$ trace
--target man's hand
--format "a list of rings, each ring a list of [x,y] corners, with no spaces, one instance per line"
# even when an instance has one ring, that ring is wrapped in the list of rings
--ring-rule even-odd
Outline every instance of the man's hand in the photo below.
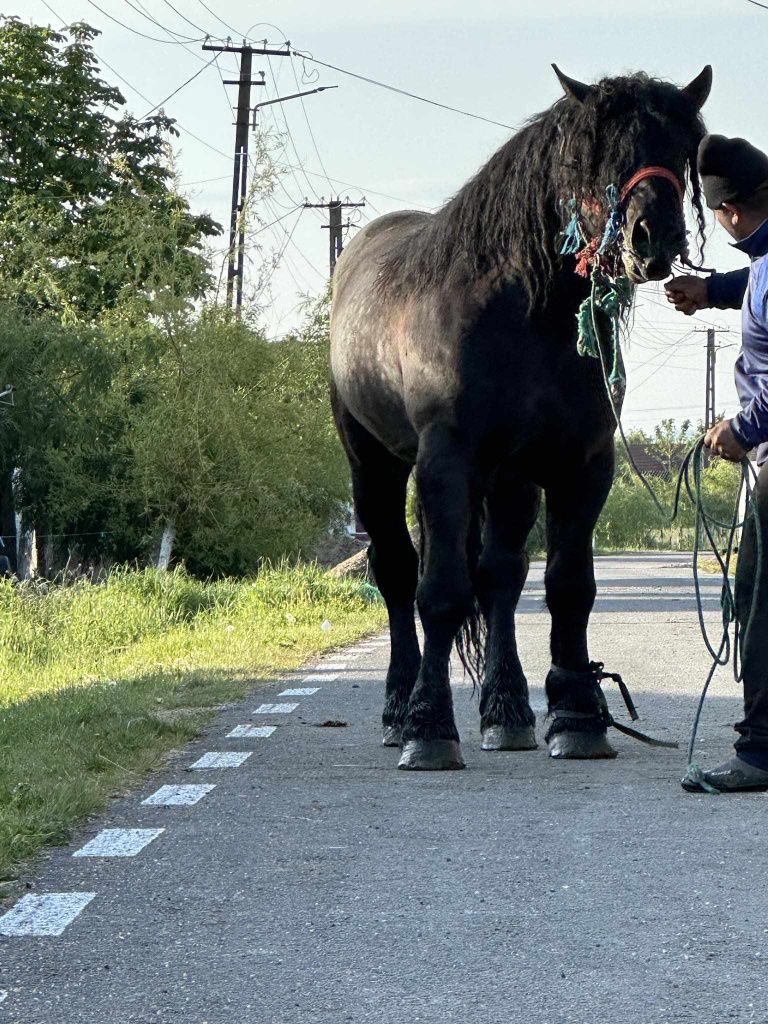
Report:
[[[729,461],[738,462],[748,453],[737,440],[731,428],[730,420],[723,420],[713,426],[707,433],[704,440],[704,445],[715,454]]]
[[[668,301],[674,305],[675,309],[689,316],[700,310],[708,308],[709,304],[706,278],[701,278],[689,275],[677,277],[665,284],[665,289]]]

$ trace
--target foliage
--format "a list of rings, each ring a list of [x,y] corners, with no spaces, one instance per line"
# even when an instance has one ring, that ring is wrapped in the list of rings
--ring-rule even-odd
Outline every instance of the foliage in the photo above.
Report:
[[[16,382],[16,406],[2,411],[0,455],[4,464],[20,468],[16,505],[44,536],[79,535],[80,554],[99,553],[121,560],[149,555],[163,523],[172,519],[177,531],[177,550],[198,572],[254,572],[260,559],[298,554],[344,517],[349,491],[347,468],[333,428],[328,399],[327,305],[321,304],[308,314],[306,329],[279,342],[269,342],[257,327],[238,322],[212,308],[197,316],[176,309],[155,323],[114,318],[99,325],[61,324],[53,316],[30,315],[8,305],[0,316],[0,378]]]
[[[176,189],[168,142],[175,133],[172,120],[159,113],[140,119],[127,115],[117,116],[125,101],[119,90],[102,81],[91,43],[98,33],[83,22],[62,33],[4,16],[0,25],[0,297],[17,299],[36,309],[52,310],[63,318],[94,318],[105,309],[115,308],[126,294],[153,297],[156,287],[155,268],[164,263],[174,265],[173,287],[177,295],[201,296],[211,280],[203,248],[206,239],[221,230],[207,214],[194,215]]]
[[[203,583],[182,572],[115,572],[102,585],[80,584],[70,587],[0,582],[0,877],[9,877],[14,865],[46,843],[67,841],[74,823],[101,808],[116,788],[136,783],[143,773],[159,765],[168,751],[199,733],[214,706],[244,696],[255,678],[266,679],[301,665],[310,655],[351,641],[382,626],[385,614],[382,603],[372,601],[364,584],[354,580],[338,580],[311,566],[292,568],[285,565],[264,569],[257,578]]]
[[[684,490],[675,522],[657,508],[651,496],[630,465],[622,444],[618,443],[616,449],[616,469],[613,485],[595,529],[595,546],[602,551],[656,549],[689,550],[693,547],[695,517],[693,508]],[[666,469],[665,476],[651,475],[647,478],[665,512],[672,513],[679,469],[685,455],[697,438],[704,432],[702,423],[694,428],[687,419],[678,426],[674,420],[667,419],[658,424],[650,434],[636,429],[627,434],[629,444],[642,444]],[[706,510],[721,523],[731,523],[739,483],[740,467],[714,458],[702,471],[702,495]],[[545,502],[528,539],[528,552],[533,557],[543,557],[546,551]],[[718,541],[724,545],[727,539],[727,530],[715,530]]]
[[[203,571],[245,572],[254,569],[260,558],[274,558],[308,549],[323,531],[341,522],[349,496],[348,470],[332,424],[328,395],[328,333],[317,326],[328,313],[323,305],[309,315],[306,330],[278,342],[269,342],[259,330],[211,310],[198,319],[173,327],[173,344],[168,346],[156,370],[143,380],[143,397],[131,415],[130,439],[136,481],[148,514],[155,520],[172,520],[176,526],[180,549],[191,565]]]
[[[676,520],[672,524],[657,508],[649,492],[637,477],[629,464],[623,449],[619,445],[615,480],[595,531],[596,544],[600,549],[613,550],[647,548],[690,549],[693,545],[695,517],[693,506],[684,491]],[[693,429],[687,419],[678,427],[673,420],[664,420],[655,428],[652,436],[635,431],[628,440],[643,444],[668,470],[664,477],[652,475],[649,481],[663,508],[672,512],[679,468],[685,454],[704,429]],[[740,471],[738,466],[714,458],[704,469],[702,475],[702,496],[707,510],[720,522],[730,522],[738,489]],[[725,542],[726,532],[720,530],[719,539]]]

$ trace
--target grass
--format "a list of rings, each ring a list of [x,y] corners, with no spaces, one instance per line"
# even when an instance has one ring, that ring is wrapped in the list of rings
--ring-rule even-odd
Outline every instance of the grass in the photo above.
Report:
[[[297,667],[313,654],[343,645],[382,626],[385,610],[372,587],[359,581],[333,579],[315,566],[266,568],[256,579],[200,582],[184,572],[116,571],[102,584],[78,583],[72,586],[16,585],[0,579],[0,883],[15,878],[19,864],[45,844],[66,842],[75,823],[102,808],[110,795],[121,791],[163,763],[169,751],[198,735],[217,706],[242,697],[255,682]]]

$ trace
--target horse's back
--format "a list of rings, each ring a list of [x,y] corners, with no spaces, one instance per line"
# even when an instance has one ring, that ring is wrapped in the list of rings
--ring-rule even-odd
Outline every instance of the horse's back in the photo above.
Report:
[[[407,245],[415,234],[431,219],[432,215],[419,211],[404,210],[383,215],[370,222],[359,232],[345,248],[338,261],[334,272],[333,285],[334,301],[341,300],[348,287],[361,284],[360,277],[376,277],[385,265],[396,256],[400,247]]]

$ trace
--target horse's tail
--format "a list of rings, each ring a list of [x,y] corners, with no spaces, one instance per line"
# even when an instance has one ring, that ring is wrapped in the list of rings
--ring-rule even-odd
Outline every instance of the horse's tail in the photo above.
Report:
[[[487,633],[485,621],[475,595],[472,608],[459,629],[455,641],[456,650],[465,672],[469,675],[475,687],[481,686],[484,670]],[[482,538],[485,515],[484,502],[480,498],[473,507],[467,541],[467,558],[469,571],[475,594],[477,569],[482,549]],[[415,507],[419,538],[419,572],[423,572],[425,545],[425,535],[422,506],[416,491]]]

